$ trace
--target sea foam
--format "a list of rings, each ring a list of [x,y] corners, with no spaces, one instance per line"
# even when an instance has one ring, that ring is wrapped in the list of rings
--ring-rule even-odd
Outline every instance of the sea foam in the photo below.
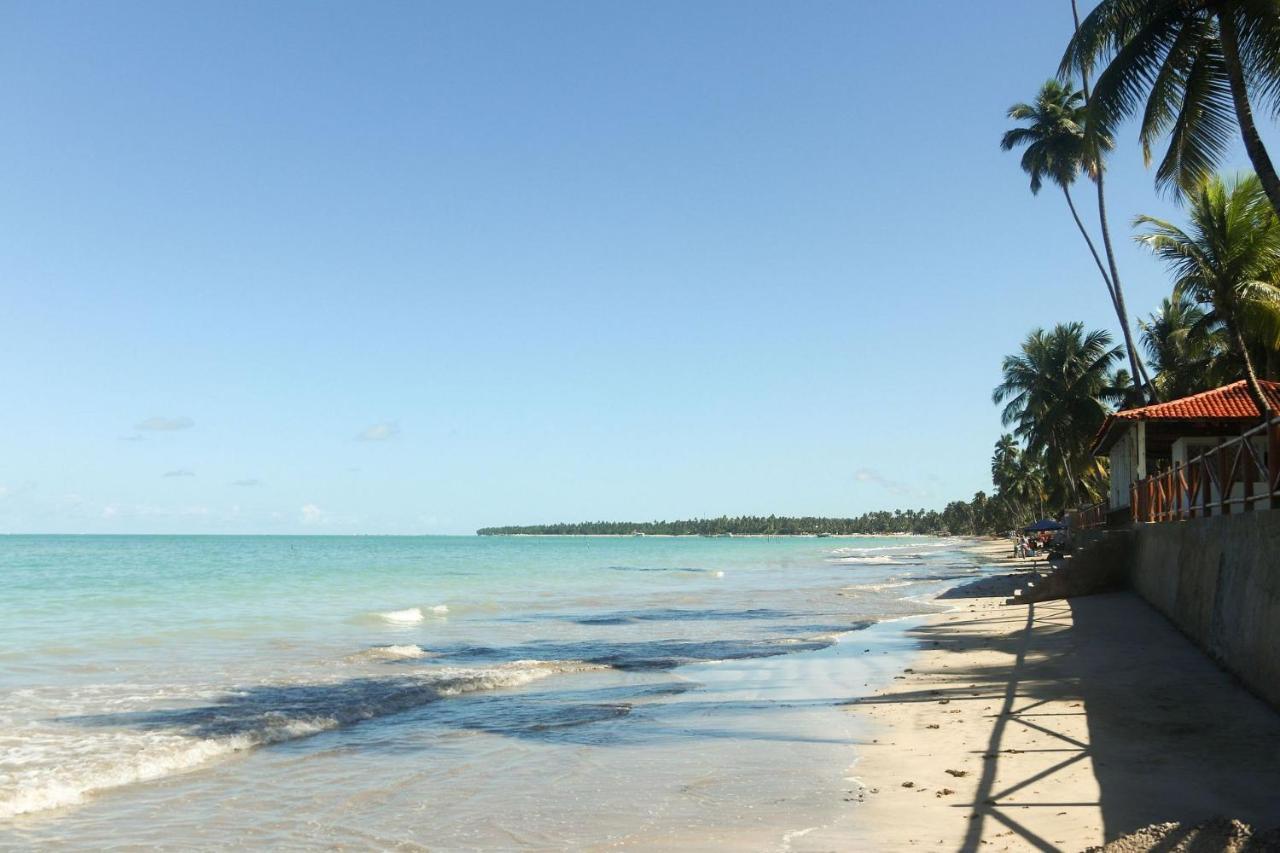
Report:
[[[384,645],[382,646],[375,646],[348,656],[346,660],[352,662],[416,659],[432,656],[432,653],[417,645]]]
[[[284,682],[241,689],[203,707],[129,712],[81,719],[90,728],[58,743],[47,743],[43,760],[0,777],[0,820],[27,813],[74,805],[101,791],[181,773],[244,750],[308,736],[365,720],[409,710],[441,699],[474,692],[521,686],[557,674],[603,670],[610,667],[581,661],[529,659],[477,668],[442,667],[385,678],[338,679],[317,683]],[[85,754],[85,746],[101,745],[101,750]]]
[[[417,606],[399,610],[381,612],[374,614],[379,618],[388,623],[400,625],[408,625],[420,623],[426,619],[427,614],[434,616],[446,616],[449,612],[449,607],[443,603],[425,608]]]
[[[381,619],[387,622],[395,624],[415,624],[423,621],[425,617],[420,607],[406,608],[408,609],[384,612],[377,614]]]

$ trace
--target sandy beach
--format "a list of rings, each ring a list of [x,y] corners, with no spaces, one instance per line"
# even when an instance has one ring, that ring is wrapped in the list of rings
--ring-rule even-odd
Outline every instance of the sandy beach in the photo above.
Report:
[[[968,592],[963,587],[943,596],[958,609],[930,618],[911,630],[923,649],[886,688],[850,704],[848,711],[869,724],[868,741],[851,773],[864,787],[850,818],[799,840],[794,849],[1060,850],[1081,851],[1162,821],[1194,823],[1219,815],[1240,820],[1262,831],[1280,824],[1280,715],[1243,689],[1138,597],[1125,592],[1028,605],[1006,605],[990,580]],[[1007,542],[984,546],[993,557],[1009,554]]]

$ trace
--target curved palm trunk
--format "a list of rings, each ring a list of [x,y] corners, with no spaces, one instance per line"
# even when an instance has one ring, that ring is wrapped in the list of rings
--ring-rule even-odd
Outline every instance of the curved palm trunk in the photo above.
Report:
[[[1111,274],[1113,303],[1123,334],[1126,348],[1135,383],[1139,385],[1144,397],[1151,403],[1160,402],[1154,386],[1137,351],[1128,319],[1126,307],[1108,227],[1106,212],[1103,178],[1103,168],[1099,162],[1096,178],[1098,205],[1102,236]]]
[[[1265,420],[1269,421],[1275,414],[1264,393],[1259,382],[1247,345],[1232,312],[1226,312],[1225,319],[1229,335],[1233,346],[1244,367],[1246,386],[1250,396]]]
[[[1274,210],[1280,216],[1280,180],[1259,134],[1248,98],[1239,51],[1236,23],[1228,7],[1225,11],[1220,8],[1217,14],[1223,52],[1234,108],[1246,151]]]
[[[1071,213],[1077,227],[1085,241],[1093,257],[1115,306],[1114,292],[1110,278],[1094,243],[1079,215],[1068,187],[1063,186],[1062,190]]]
[[[1114,251],[1110,237],[1105,201],[1104,180],[1104,168],[1099,155],[1095,164],[1096,172],[1094,179],[1096,188],[1101,232],[1110,272],[1108,287],[1122,332],[1134,380],[1145,398],[1152,403],[1159,401],[1155,388],[1136,349],[1128,319]],[[1086,108],[1090,97],[1088,75],[1082,72],[1082,91]],[[1079,14],[1076,0],[1071,0],[1074,28],[1077,35],[1079,30]]]

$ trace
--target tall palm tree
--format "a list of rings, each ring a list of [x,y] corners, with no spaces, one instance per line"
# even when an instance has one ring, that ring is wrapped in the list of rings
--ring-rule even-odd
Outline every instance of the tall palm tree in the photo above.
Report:
[[[1168,134],[1169,144],[1156,173],[1156,186],[1184,192],[1193,191],[1218,165],[1237,128],[1273,209],[1280,215],[1280,179],[1263,144],[1255,122],[1251,98],[1280,108],[1280,7],[1275,0],[1103,0],[1079,26],[1062,59],[1059,74],[1088,73],[1104,58],[1108,64],[1098,77],[1088,111],[1088,134],[1111,139],[1119,122],[1141,110],[1140,139],[1148,164],[1156,141]]]
[[[1143,377],[1145,372],[1133,341],[1114,260],[1109,253],[1110,273],[1076,209],[1070,188],[1082,171],[1087,171],[1097,180],[1102,179],[1097,156],[1088,156],[1084,132],[1085,100],[1083,92],[1051,78],[1043,84],[1034,103],[1016,103],[1006,112],[1009,118],[1027,124],[1007,130],[1001,138],[1001,148],[1006,151],[1025,146],[1020,164],[1029,177],[1032,194],[1038,194],[1046,179],[1061,189],[1075,223],[1086,243],[1102,277],[1124,335],[1133,375]],[[1111,148],[1110,139],[1100,138],[1093,144],[1097,151]],[[1099,195],[1100,214],[1105,224],[1105,207]]]
[[[1175,276],[1175,288],[1210,308],[1204,320],[1222,323],[1254,403],[1268,418],[1274,413],[1259,384],[1246,333],[1255,336],[1273,349],[1280,345],[1280,221],[1272,209],[1257,176],[1250,175],[1227,183],[1216,177],[1205,181],[1189,196],[1188,225],[1186,230],[1151,216],[1137,216],[1134,224],[1149,226],[1149,230],[1135,238],[1169,266]]]
[[[1124,293],[1120,279],[1116,255],[1110,233],[1104,184],[1105,178],[1105,155],[1114,147],[1114,138],[1109,134],[1094,133],[1086,135],[1087,155],[1092,167],[1090,172],[1095,188],[1100,230],[1111,277],[1115,308],[1121,324],[1139,399],[1154,403],[1159,401],[1159,393],[1147,372],[1146,367],[1137,351],[1129,325]],[[1086,114],[1091,100],[1089,74],[1088,69],[1081,69],[1081,91]],[[1077,0],[1070,0],[1073,24],[1073,34],[1078,34],[1080,29],[1080,19]]]
[[[1088,454],[1088,445],[1108,412],[1108,404],[1120,399],[1125,389],[1117,387],[1112,370],[1123,355],[1106,331],[1097,330],[1086,333],[1081,322],[1056,325],[1052,330],[1033,329],[1022,345],[1020,354],[1006,356],[1002,364],[1003,381],[993,391],[993,403],[1005,403],[1001,416],[1004,425],[1015,425],[1014,433],[1025,441],[1029,452],[1045,457],[1055,499],[1062,505],[1079,501],[1081,483],[1087,480],[1087,469],[1093,466]]]

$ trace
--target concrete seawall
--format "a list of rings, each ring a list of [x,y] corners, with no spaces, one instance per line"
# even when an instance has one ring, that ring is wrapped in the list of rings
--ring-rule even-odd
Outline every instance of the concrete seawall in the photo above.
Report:
[[[1129,581],[1133,589],[1229,671],[1276,708],[1280,708],[1280,510],[1251,512],[1171,523],[1139,525],[1133,532],[1128,557]]]

